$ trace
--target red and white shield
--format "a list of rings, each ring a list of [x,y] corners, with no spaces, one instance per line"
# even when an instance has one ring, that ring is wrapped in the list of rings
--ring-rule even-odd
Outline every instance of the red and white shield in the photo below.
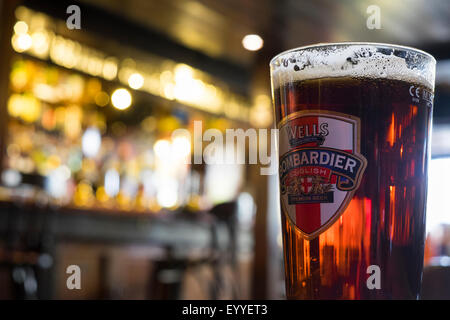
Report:
[[[301,176],[300,181],[301,191],[304,193],[309,193],[311,190],[313,185],[312,180],[314,180],[310,177],[306,176],[302,177]]]
[[[312,239],[331,226],[344,211],[348,205],[358,187],[367,163],[366,159],[360,154],[360,125],[359,118],[352,116],[324,110],[309,110],[295,113],[282,120],[279,125],[280,175],[281,197],[282,210],[307,239]],[[295,163],[288,167],[280,160],[296,153]],[[345,183],[352,179],[351,187],[343,189],[341,182]],[[345,169],[353,176],[346,176]],[[350,154],[346,163],[345,154]],[[358,165],[350,166],[358,161]]]

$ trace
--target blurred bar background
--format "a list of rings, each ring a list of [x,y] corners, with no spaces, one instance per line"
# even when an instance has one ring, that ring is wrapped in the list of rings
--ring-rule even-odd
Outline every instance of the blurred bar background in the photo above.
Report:
[[[194,121],[202,121],[203,130],[214,128],[224,132],[228,128],[267,128],[273,126],[268,63],[272,56],[286,49],[319,42],[360,41],[386,42],[413,46],[427,51],[438,59],[429,186],[426,253],[423,298],[450,298],[450,185],[450,4],[444,0],[373,1],[217,0],[137,0],[34,1],[2,0],[0,4],[0,171],[0,299],[282,299],[284,294],[277,177],[260,175],[260,165],[221,165],[193,164],[196,150],[193,146]],[[82,290],[68,290],[66,267],[77,264],[82,269]],[[366,27],[367,9],[373,3],[381,8],[382,30],[371,30]],[[75,4],[81,8],[81,29],[67,29],[67,7]],[[186,128],[191,135],[172,135],[173,130]]]

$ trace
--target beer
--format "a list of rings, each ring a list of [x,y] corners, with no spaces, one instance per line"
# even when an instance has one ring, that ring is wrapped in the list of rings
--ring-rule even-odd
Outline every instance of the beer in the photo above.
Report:
[[[279,129],[279,165],[282,229],[285,262],[286,294],[288,299],[415,299],[419,297],[423,263],[427,177],[427,160],[429,156],[429,134],[431,122],[434,79],[434,58],[424,53],[399,47],[373,45],[342,44],[307,48],[290,51],[275,58],[271,63],[273,94],[276,121]],[[422,71],[415,69],[412,57],[421,62]]]

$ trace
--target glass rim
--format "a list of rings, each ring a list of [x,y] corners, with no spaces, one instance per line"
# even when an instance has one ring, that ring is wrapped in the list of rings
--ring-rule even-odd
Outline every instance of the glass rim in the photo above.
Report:
[[[332,46],[340,47],[364,45],[378,47],[382,47],[386,48],[403,50],[413,52],[420,54],[429,59],[436,64],[436,59],[430,54],[422,50],[412,47],[401,45],[391,44],[387,43],[369,42],[354,42],[350,41],[348,42],[329,42],[317,43],[298,47],[286,50],[276,55],[271,59],[269,64],[270,66],[278,59],[287,54],[295,52],[310,49],[319,48],[334,47]]]

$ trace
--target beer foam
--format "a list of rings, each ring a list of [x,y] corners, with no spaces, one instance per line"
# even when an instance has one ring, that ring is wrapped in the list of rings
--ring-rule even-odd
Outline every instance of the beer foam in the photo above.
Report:
[[[384,44],[368,43],[340,43],[336,44],[321,44],[293,49],[282,53],[273,58],[270,64],[272,73],[272,86],[277,88],[289,82],[334,77],[344,77],[400,80],[422,85],[434,90],[435,70],[436,61],[432,56],[422,51],[411,48]]]

